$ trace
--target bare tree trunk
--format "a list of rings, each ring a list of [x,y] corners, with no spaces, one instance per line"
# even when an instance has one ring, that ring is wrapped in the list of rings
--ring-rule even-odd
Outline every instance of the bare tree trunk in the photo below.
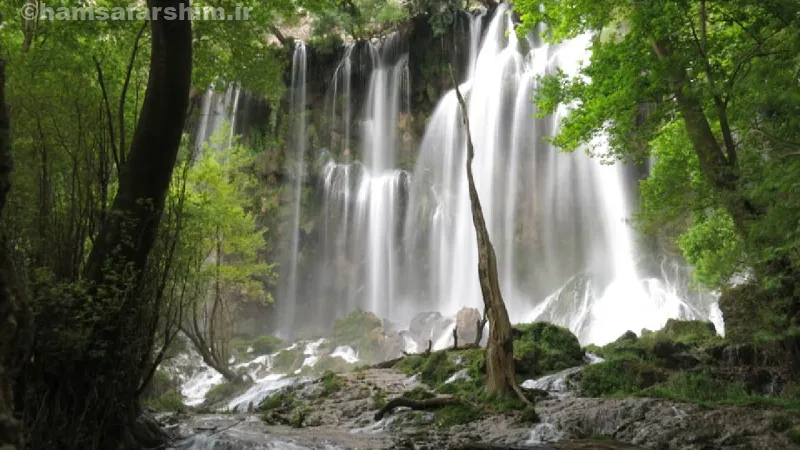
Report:
[[[478,252],[478,273],[485,309],[485,313],[488,318],[490,330],[485,355],[487,372],[486,392],[493,395],[508,396],[516,393],[523,401],[527,401],[516,382],[513,354],[513,339],[510,321],[502,296],[499,284],[496,257],[486,226],[471,167],[474,155],[474,148],[471,136],[467,106],[455,80],[453,76],[456,95],[461,108],[463,122],[466,130],[467,150],[466,166],[473,223],[476,233]]]

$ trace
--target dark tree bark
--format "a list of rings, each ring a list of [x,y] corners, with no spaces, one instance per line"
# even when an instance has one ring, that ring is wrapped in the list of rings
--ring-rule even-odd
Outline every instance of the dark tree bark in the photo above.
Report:
[[[455,91],[461,110],[466,133],[467,147],[466,167],[469,190],[470,202],[478,249],[478,273],[484,304],[485,314],[488,318],[490,330],[485,355],[487,379],[485,389],[489,395],[508,396],[515,394],[524,402],[528,403],[516,382],[514,365],[512,328],[499,285],[496,256],[488,232],[478,194],[475,185],[471,166],[474,156],[474,148],[471,136],[467,106],[455,80],[451,70]]]
[[[6,268],[4,263],[0,268],[0,448],[10,450],[21,450],[23,446],[21,426],[14,416],[14,383],[18,369],[15,359],[17,343],[18,305],[7,282]],[[5,61],[0,58],[0,220],[2,220],[2,215],[10,185],[10,174],[12,167],[10,144],[8,111],[6,107],[4,94],[5,78]],[[5,263],[7,256],[3,240],[0,257]]]
[[[147,335],[154,311],[150,303],[145,300],[144,275],[150,253],[154,246],[174,165],[176,160],[187,112],[192,66],[192,34],[190,20],[169,20],[162,14],[151,21],[151,54],[149,78],[141,112],[132,140],[128,158],[120,172],[117,194],[100,227],[82,274],[85,282],[85,298],[79,308],[90,306],[81,346],[74,350],[79,361],[57,373],[44,373],[35,388],[47,390],[41,396],[47,415],[31,418],[38,447],[56,450],[91,450],[140,449],[143,445],[152,446],[153,442],[141,442],[155,435],[141,426],[138,392],[143,375],[140,362],[152,356],[152,337]],[[180,9],[189,7],[189,0],[149,0],[148,7]]]

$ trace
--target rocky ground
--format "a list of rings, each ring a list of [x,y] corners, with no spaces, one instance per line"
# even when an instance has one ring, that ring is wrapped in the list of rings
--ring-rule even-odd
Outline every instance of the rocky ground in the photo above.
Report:
[[[202,370],[192,375],[178,364],[171,368],[183,382],[183,400],[197,399],[191,413],[164,413],[158,418],[174,432],[173,450],[308,449],[378,449],[382,448],[447,449],[551,448],[556,449],[800,449],[800,388],[794,375],[771,348],[726,343],[709,323],[671,321],[660,331],[629,332],[605,346],[581,348],[576,337],[566,329],[542,322],[515,327],[514,353],[517,376],[536,408],[525,407],[525,403],[487,398],[483,394],[483,351],[472,347],[427,352],[422,345],[426,338],[449,333],[456,321],[445,322],[433,314],[422,319],[404,336],[386,330],[382,322],[367,314],[359,313],[337,323],[332,338],[296,343],[259,356],[249,350],[250,359],[230,363],[252,381],[242,384],[222,383]],[[376,413],[388,402],[400,396],[414,400],[450,396],[455,402],[429,412],[397,407],[378,420]],[[386,360],[388,355],[402,354],[393,341],[408,341],[421,353],[405,356],[383,368],[362,365]],[[179,400],[176,408],[170,401],[165,409],[188,410]],[[473,317],[459,319],[465,326]]]
[[[293,398],[293,407],[260,413],[207,414],[167,418],[188,439],[177,442],[174,448],[217,450],[284,448],[288,449],[317,448],[375,449],[386,448],[440,449],[451,448],[493,448],[622,449],[645,448],[670,449],[781,449],[798,448],[780,433],[773,432],[769,411],[731,406],[712,408],[648,398],[623,398],[617,399],[583,398],[567,393],[554,392],[535,406],[542,422],[534,425],[521,422],[517,412],[488,416],[467,424],[443,428],[437,427],[435,413],[400,409],[377,422],[373,419],[381,401],[398,396],[420,385],[419,381],[393,369],[370,369],[338,376],[335,390],[330,389],[323,380],[306,381],[280,391]]]

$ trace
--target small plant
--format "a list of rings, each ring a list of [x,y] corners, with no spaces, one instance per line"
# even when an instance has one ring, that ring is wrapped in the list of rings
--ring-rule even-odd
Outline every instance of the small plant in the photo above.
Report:
[[[329,371],[325,371],[320,379],[321,383],[322,381],[323,388],[321,396],[325,397],[329,396],[334,393],[339,391],[343,386],[343,382],[342,378],[333,372]]]
[[[374,404],[376,408],[383,408],[387,403],[386,397],[385,393],[381,390],[378,390],[373,394],[372,399]]]

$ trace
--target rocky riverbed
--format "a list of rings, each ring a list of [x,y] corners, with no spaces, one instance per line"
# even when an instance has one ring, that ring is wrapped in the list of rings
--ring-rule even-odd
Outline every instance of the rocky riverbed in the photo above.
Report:
[[[800,449],[800,429],[796,384],[792,375],[764,349],[726,344],[708,323],[670,321],[664,329],[653,332],[643,330],[640,337],[630,331],[606,346],[582,348],[570,331],[547,323],[524,324],[515,328],[514,353],[517,378],[534,406],[483,397],[483,351],[472,347],[434,351],[448,345],[443,338],[431,353],[423,348],[425,338],[450,332],[452,325],[431,316],[417,322],[415,329],[398,334],[371,316],[360,313],[348,319],[331,338],[296,342],[259,355],[249,350],[229,362],[248,381],[238,384],[225,383],[208,368],[191,363],[191,348],[166,369],[180,380],[184,403],[195,406],[174,408],[184,413],[163,413],[158,418],[174,434],[173,450],[308,449],[378,449],[383,448],[450,449],[550,448],[557,449]],[[451,396],[458,401],[431,411],[399,407],[380,417],[375,415],[388,402],[401,396],[418,400]],[[393,343],[403,339],[419,352],[379,366],[364,366],[402,353]]]
[[[373,419],[383,399],[399,396],[420,385],[418,380],[394,369],[369,369],[338,376],[336,390],[328,393],[324,380],[302,380],[273,389],[264,385],[265,394],[291,396],[293,405],[290,409],[258,413],[245,411],[222,414],[196,414],[163,418],[184,438],[175,442],[174,449],[191,450],[278,449],[365,449],[396,448],[434,449],[457,448],[493,448],[622,449],[645,448],[670,449],[779,449],[798,448],[781,434],[773,431],[769,411],[731,406],[712,408],[648,398],[624,398],[616,399],[584,398],[555,391],[535,405],[541,422],[533,425],[521,422],[518,412],[487,416],[470,423],[446,428],[437,426],[435,413],[399,409],[378,422]],[[291,423],[300,413],[305,415],[299,422]]]

